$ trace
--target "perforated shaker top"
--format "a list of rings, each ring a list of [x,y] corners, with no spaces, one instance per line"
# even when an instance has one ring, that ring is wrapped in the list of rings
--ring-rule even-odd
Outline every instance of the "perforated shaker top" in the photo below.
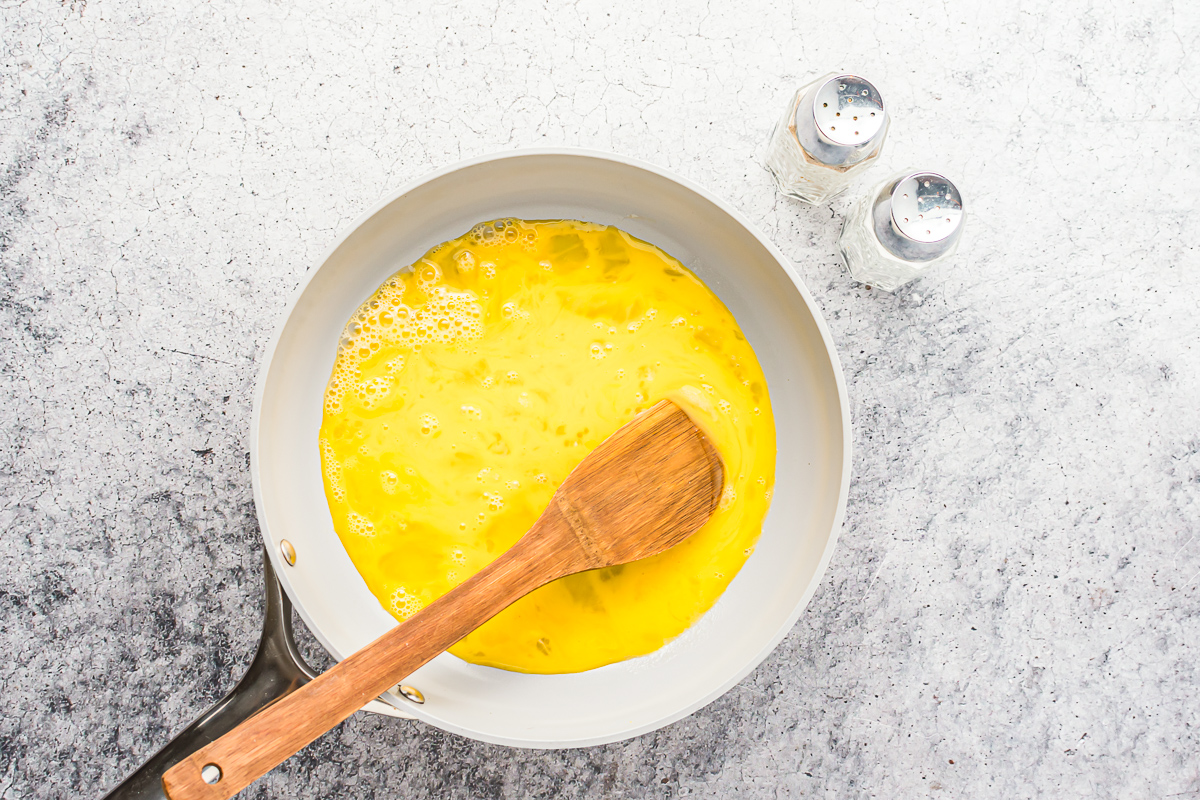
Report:
[[[918,242],[931,243],[947,239],[958,229],[963,217],[962,198],[954,184],[943,176],[930,172],[923,172],[909,175],[897,183],[892,192],[891,211],[893,221],[897,229],[906,236]]]
[[[874,86],[863,78],[847,74],[843,74],[832,78],[819,88],[814,99],[814,113],[815,121],[822,135],[833,143],[845,146],[855,146],[867,143],[880,131],[886,119],[882,96]]]

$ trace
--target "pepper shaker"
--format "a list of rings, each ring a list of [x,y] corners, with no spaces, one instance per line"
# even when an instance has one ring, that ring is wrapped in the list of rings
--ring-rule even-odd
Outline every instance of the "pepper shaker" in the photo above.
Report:
[[[890,119],[879,91],[868,80],[849,74],[830,73],[800,88],[775,128],[768,145],[765,162],[779,190],[785,194],[813,204],[822,203],[840,193],[877,159],[888,130]]]
[[[964,220],[963,202],[959,191],[950,180],[936,173],[920,171],[900,173],[889,178],[868,192],[853,205],[844,220],[839,246],[844,261],[855,280],[890,292],[926,273],[933,265],[951,257],[957,249]]]

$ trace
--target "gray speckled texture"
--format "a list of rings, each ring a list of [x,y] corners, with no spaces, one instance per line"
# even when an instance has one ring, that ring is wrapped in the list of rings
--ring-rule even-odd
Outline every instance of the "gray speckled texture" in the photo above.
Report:
[[[806,2],[694,3],[434,5],[423,3],[147,3],[130,0],[0,2],[0,340],[0,798],[96,797],[234,683],[257,642],[261,568],[247,463],[251,390],[264,346],[293,287],[338,231],[388,189],[459,158],[527,144],[587,145],[661,163],[729,198],[792,258],[825,312],[844,363],[855,426],[854,477],[842,540],[814,601],[779,650],[723,699],[665,730],[620,744],[581,751],[526,752],[473,743],[415,723],[359,714],[247,792],[250,798],[801,797],[1200,797],[1200,269],[1197,212],[1200,6],[1182,0],[835,4]],[[883,163],[937,167],[958,180],[971,210],[960,256],[939,274],[890,297],[851,282],[834,256],[842,198],[829,210],[778,199],[757,160],[772,123],[804,77],[841,66],[860,70],[880,86],[896,115]]]

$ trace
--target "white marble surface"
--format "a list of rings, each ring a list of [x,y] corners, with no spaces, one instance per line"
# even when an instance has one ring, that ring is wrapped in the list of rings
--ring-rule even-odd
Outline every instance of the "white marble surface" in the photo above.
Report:
[[[247,792],[246,797],[1064,797],[1200,797],[1200,270],[1197,215],[1200,7],[1182,0],[819,4],[812,2],[489,3],[4,1],[0,81],[0,652],[0,798],[96,797],[235,682],[254,648],[261,605],[258,539],[246,462],[251,389],[264,345],[292,288],[337,232],[388,189],[459,158],[526,145],[584,145],[666,165],[730,200],[792,257],[826,314],[845,367],[855,427],[854,478],[842,540],[813,603],[778,651],[722,700],[661,732],[599,749],[534,753],[481,745],[408,722],[359,715]],[[939,275],[891,297],[850,282],[834,254],[841,209],[804,207],[776,196],[757,156],[789,93],[808,75],[842,66],[877,82],[896,115],[883,164],[934,166],[959,181],[971,213],[959,258]]]

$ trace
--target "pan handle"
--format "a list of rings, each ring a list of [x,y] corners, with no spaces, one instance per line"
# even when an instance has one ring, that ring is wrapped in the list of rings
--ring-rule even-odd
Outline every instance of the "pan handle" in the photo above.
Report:
[[[312,680],[316,673],[306,664],[294,641],[291,619],[291,602],[277,579],[270,560],[264,551],[266,603],[262,636],[255,656],[246,673],[233,690],[203,714],[105,796],[104,800],[167,800],[161,780],[164,773],[189,755],[219,738],[268,705]]]

